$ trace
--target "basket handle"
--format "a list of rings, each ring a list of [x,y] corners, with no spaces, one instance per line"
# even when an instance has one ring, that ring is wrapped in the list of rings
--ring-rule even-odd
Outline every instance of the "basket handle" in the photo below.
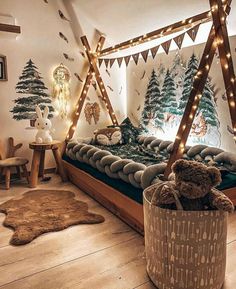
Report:
[[[183,210],[183,207],[176,193],[176,191],[173,191],[173,195],[175,200],[177,210]]]

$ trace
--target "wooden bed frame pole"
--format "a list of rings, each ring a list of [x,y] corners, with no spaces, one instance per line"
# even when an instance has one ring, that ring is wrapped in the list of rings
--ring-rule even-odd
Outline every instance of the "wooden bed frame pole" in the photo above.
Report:
[[[91,65],[90,64],[89,72],[88,70],[87,76],[80,95],[79,99],[77,103],[76,108],[72,117],[72,124],[71,124],[66,137],[67,140],[72,138],[77,124],[79,118],[82,110],[83,105],[87,95],[89,86],[90,86],[93,76],[93,69]],[[98,42],[96,49],[96,53],[99,53],[103,46],[105,41],[105,37],[103,36],[101,36]]]
[[[189,97],[179,128],[174,142],[173,149],[164,174],[164,179],[168,179],[168,177],[171,172],[171,167],[174,162],[178,159],[182,157],[185,149],[186,142],[192,126],[202,94],[203,90],[205,86],[210,68],[215,54],[218,43],[217,35],[219,32],[220,27],[218,24],[216,27],[213,25],[210,32],[197,72],[194,78],[192,90]],[[222,4],[220,0],[214,0],[219,2],[224,14],[224,24],[226,16],[227,16],[224,11],[230,12],[229,5]],[[215,11],[213,7],[212,11],[212,15],[220,21],[219,14],[215,15]],[[228,39],[227,29],[225,36]],[[236,129],[234,125],[233,128],[235,133]],[[222,66],[223,74],[226,69],[224,70]],[[236,124],[235,123],[232,118],[232,123]],[[232,3],[229,0],[228,3]],[[231,51],[229,49],[227,53]],[[212,0],[210,0],[210,5],[211,3]],[[235,108],[235,101],[234,106]],[[227,85],[226,88],[227,91]]]
[[[100,74],[99,70],[97,66],[97,55],[100,53],[96,53],[96,55],[94,55],[91,51],[88,41],[86,36],[84,36],[80,38],[85,48],[88,59],[95,74],[95,77],[96,79],[100,90],[106,105],[107,110],[110,116],[113,125],[118,125],[118,122],[111,103],[108,96],[104,83]]]
[[[102,50],[99,56],[100,57],[116,52],[119,50],[121,50],[137,45],[165,36],[175,33],[179,31],[183,30],[183,28],[189,28],[197,22],[207,22],[211,20],[211,11],[207,11],[202,13],[186,19],[172,24],[159,29],[153,31],[144,35],[141,35],[132,39],[123,42],[114,46],[106,48]]]
[[[236,142],[236,81],[230,46],[227,29],[226,20],[226,12],[224,11],[222,2],[219,0],[210,0],[211,7],[213,7],[212,15],[214,26],[217,27],[217,33],[216,33],[218,49],[219,53],[222,70],[223,76],[229,108],[231,119],[234,135],[234,139]]]
[[[173,150],[168,161],[164,176],[165,179],[168,179],[168,177],[171,172],[171,166],[177,159],[181,158],[184,152],[188,136],[191,130],[194,118],[196,114],[199,103],[202,96],[202,93],[205,86],[209,71],[211,65],[216,51],[216,46],[214,41],[215,37],[215,31],[213,26],[212,26],[205,48],[202,57],[196,74],[194,78],[192,89],[178,130],[173,147]]]

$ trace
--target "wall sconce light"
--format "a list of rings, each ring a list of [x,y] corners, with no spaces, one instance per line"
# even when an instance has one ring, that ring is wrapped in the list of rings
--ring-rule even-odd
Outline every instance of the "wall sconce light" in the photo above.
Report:
[[[63,119],[67,117],[69,107],[70,89],[69,85],[70,79],[70,73],[68,69],[61,63],[59,66],[54,69],[53,74],[53,80],[54,78],[53,85],[53,97],[55,101],[55,103],[54,104],[58,114]]]

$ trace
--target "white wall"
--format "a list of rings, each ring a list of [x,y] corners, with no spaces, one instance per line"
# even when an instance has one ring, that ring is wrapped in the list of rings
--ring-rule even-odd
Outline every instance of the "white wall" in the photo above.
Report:
[[[171,50],[168,55],[162,52],[157,54],[154,60],[149,56],[146,64],[140,57],[138,65],[135,65],[134,61],[131,61],[127,70],[127,84],[128,106],[128,115],[138,126],[141,115],[148,83],[153,69],[158,73],[158,68],[161,63],[165,66],[166,69],[171,67],[174,58],[178,50]],[[217,99],[217,110],[220,123],[220,129],[219,127],[221,142],[220,147],[228,151],[235,152],[235,143],[233,139],[233,135],[228,132],[227,125],[232,126],[227,101],[223,100],[222,96],[225,90],[221,68],[219,63],[219,59],[215,57],[211,68],[209,74],[215,87],[215,96]],[[201,58],[201,57],[205,44],[201,44],[184,48],[180,50],[180,54],[184,61],[186,62],[192,54],[194,52],[197,57]],[[234,50],[236,46],[236,36],[232,36],[230,39],[233,60],[235,69],[236,69],[236,54]],[[172,133],[172,131],[167,131],[165,137],[173,141],[176,135],[176,132]],[[145,71],[145,77],[141,80],[141,78]]]
[[[65,7],[62,0],[55,0],[51,1],[47,4],[42,0],[1,0],[0,14],[11,14],[16,20],[16,24],[21,26],[21,33],[17,37],[8,33],[0,33],[0,54],[7,55],[8,77],[8,81],[4,82],[0,82],[0,98],[1,102],[0,111],[0,150],[6,152],[6,141],[9,136],[13,136],[17,142],[23,142],[24,147],[17,153],[31,159],[31,152],[28,147],[28,143],[34,140],[36,130],[26,130],[25,128],[30,125],[28,120],[18,121],[13,120],[10,111],[14,105],[13,101],[17,96],[15,88],[26,62],[31,58],[40,71],[46,86],[52,91],[52,71],[61,62],[68,67],[71,73],[71,93],[70,112],[72,112],[78,99],[80,91],[82,88],[82,83],[78,81],[74,75],[76,71],[84,81],[88,68],[88,64],[86,59],[82,57],[79,52],[82,48],[79,37],[86,34],[90,43],[95,44],[99,35],[82,14],[79,19],[73,19],[73,23],[60,19],[58,12],[59,8],[68,18],[73,17],[73,6],[69,5],[67,0],[63,2],[68,4]],[[70,116],[67,121],[59,119],[61,117],[55,117],[52,121],[56,131],[54,135],[54,139],[64,140],[67,132],[70,121]],[[125,109],[123,93],[120,99],[114,95],[111,100],[114,105],[116,111],[120,111],[119,118],[123,118]],[[89,126],[82,117],[79,123],[78,131],[79,135],[91,135],[95,127],[94,125]],[[102,111],[99,125],[102,126],[110,122],[107,114]],[[118,85],[115,73],[113,78],[109,79],[108,83],[112,86]],[[69,45],[58,36],[60,31],[69,39]],[[63,53],[67,53],[76,60],[73,62],[69,61],[64,58]],[[94,93],[91,88],[89,95],[92,101],[96,101]],[[54,164],[48,155],[47,167],[53,167]],[[82,21],[84,25],[80,25]]]

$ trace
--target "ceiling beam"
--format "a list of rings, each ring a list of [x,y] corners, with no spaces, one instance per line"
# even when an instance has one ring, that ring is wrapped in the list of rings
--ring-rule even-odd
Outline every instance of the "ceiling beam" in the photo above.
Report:
[[[21,28],[20,26],[7,24],[0,23],[0,32],[7,32],[20,34],[21,32]]]

